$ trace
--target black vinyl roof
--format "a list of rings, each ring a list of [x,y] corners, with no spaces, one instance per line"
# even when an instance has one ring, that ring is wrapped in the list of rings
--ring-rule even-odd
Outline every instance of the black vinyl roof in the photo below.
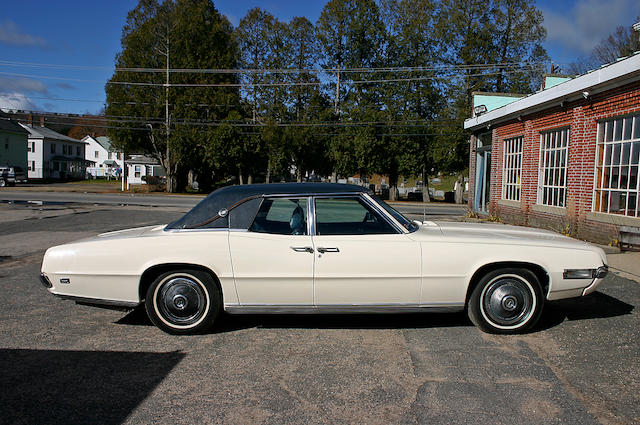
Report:
[[[240,185],[223,187],[213,192],[180,219],[168,225],[165,229],[179,229],[227,227],[227,220],[215,219],[221,209],[231,209],[244,200],[269,195],[281,195],[290,194],[294,195],[346,193],[361,192],[368,192],[367,188],[360,186],[348,184],[324,183],[271,183],[267,184]],[[253,218],[259,207],[260,202],[245,202],[235,215]],[[242,220],[241,228],[250,225],[246,220]]]

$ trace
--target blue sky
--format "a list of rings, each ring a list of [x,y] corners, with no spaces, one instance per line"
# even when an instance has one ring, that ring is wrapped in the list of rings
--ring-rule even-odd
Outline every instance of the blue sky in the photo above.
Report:
[[[137,4],[137,0],[88,1],[70,0],[48,1],[16,0],[3,2],[0,18],[0,109],[22,109],[77,113],[94,113],[100,110],[104,101],[104,83],[112,75],[114,58],[120,47],[121,29],[127,14]],[[636,0],[537,0],[537,6],[544,13],[548,37],[545,46],[554,62],[564,64],[588,54],[597,42],[620,25],[632,25],[640,14],[640,2]],[[326,1],[318,0],[220,0],[213,3],[235,26],[250,8],[259,7],[269,11],[285,22],[296,16],[305,16],[315,23]],[[14,65],[16,62],[55,65],[74,65],[79,69],[57,69],[51,66]]]

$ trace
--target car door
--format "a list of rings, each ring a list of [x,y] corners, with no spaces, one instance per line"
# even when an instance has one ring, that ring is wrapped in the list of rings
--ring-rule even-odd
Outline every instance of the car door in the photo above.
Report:
[[[420,271],[421,260],[419,244],[413,241],[384,214],[372,206],[371,202],[361,196],[314,197],[315,232],[313,239],[315,249],[314,298],[316,306],[389,305],[417,305],[420,301],[421,276]]]
[[[305,197],[279,198],[264,198],[253,222],[247,231],[236,231],[232,229],[229,233],[229,241],[235,285],[240,304],[244,306],[254,306],[276,305],[289,306],[302,305],[311,306],[313,302],[313,255],[312,242],[308,227],[308,207],[309,199]]]

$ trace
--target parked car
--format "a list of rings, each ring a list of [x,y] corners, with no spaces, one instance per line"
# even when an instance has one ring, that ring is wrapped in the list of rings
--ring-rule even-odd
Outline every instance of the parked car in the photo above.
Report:
[[[472,322],[486,332],[513,333],[531,328],[539,318],[545,301],[586,295],[594,291],[607,273],[606,255],[600,248],[552,232],[502,225],[459,223],[412,222],[360,186],[323,183],[236,185],[216,190],[180,219],[170,224],[117,231],[47,249],[42,265],[41,280],[52,294],[86,304],[128,308],[144,305],[151,321],[166,332],[177,334],[199,332],[211,326],[222,311],[234,314],[259,313],[343,313],[366,312],[467,311]]]
[[[22,167],[16,166],[0,166],[0,187],[10,186],[14,186],[18,182],[22,183],[27,181],[27,176],[25,171]]]

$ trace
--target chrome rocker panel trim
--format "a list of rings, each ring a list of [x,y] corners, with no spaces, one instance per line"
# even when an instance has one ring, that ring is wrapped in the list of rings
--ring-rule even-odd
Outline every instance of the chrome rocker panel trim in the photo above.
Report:
[[[464,303],[444,303],[442,304],[427,304],[423,305],[415,304],[393,304],[371,305],[319,305],[315,306],[299,305],[225,305],[224,310],[230,314],[340,314],[363,313],[385,313],[389,314],[400,313],[433,312],[456,312],[464,310]]]

